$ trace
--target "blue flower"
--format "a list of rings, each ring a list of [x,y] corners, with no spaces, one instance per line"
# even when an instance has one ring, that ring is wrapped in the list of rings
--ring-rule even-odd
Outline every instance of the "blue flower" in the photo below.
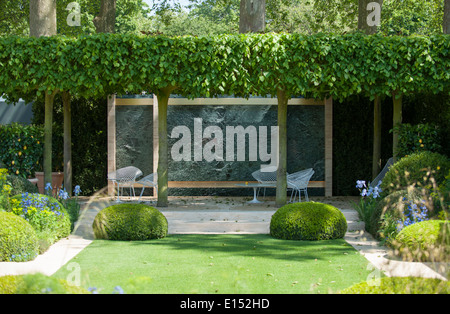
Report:
[[[113,295],[114,294],[124,294],[124,290],[119,286],[118,286],[114,287]]]
[[[52,188],[51,183],[46,183],[45,188],[45,190],[52,190]]]
[[[77,197],[81,192],[81,190],[79,185],[76,185],[74,191],[74,193]]]
[[[361,189],[365,187],[366,187],[366,185],[364,180],[359,180],[355,181],[357,182],[356,188]]]
[[[59,194],[58,192],[58,196],[62,199],[65,200],[69,198],[69,196],[65,189],[64,187],[64,189],[60,189]]]

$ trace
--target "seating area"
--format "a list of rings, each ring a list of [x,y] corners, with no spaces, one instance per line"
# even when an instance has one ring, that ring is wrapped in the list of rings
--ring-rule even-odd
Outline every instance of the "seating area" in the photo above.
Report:
[[[126,166],[108,174],[108,180],[113,182],[117,187],[117,202],[120,202],[120,196],[123,195],[123,188],[129,188],[129,195],[135,198],[136,196],[135,189],[135,184],[142,185],[142,189],[138,201],[141,201],[144,192],[146,187],[157,189],[157,173],[152,173],[139,180],[136,180],[144,174],[139,168],[132,166]],[[298,202],[301,202],[301,193],[303,192],[306,201],[309,201],[308,193],[307,190],[309,182],[315,172],[311,167],[291,174],[287,173],[287,190],[291,190],[290,202],[295,202],[298,196]],[[252,187],[254,190],[254,197],[251,203],[259,203],[257,197],[261,189],[264,189],[264,197],[266,188],[276,188],[277,184],[277,169],[274,167],[261,167],[263,168],[252,173],[252,177],[258,182],[256,183],[236,184],[236,187]]]
[[[290,202],[295,202],[298,194],[298,201],[301,202],[301,192],[303,192],[305,196],[306,201],[309,201],[307,190],[308,185],[311,178],[314,173],[314,169],[311,168],[303,170],[291,174],[287,173],[287,189],[292,190],[290,200]],[[270,187],[276,188],[277,175],[277,171],[275,167],[266,167],[256,171],[252,173],[252,176],[262,185],[261,188],[264,188],[264,197],[265,195],[265,188]]]

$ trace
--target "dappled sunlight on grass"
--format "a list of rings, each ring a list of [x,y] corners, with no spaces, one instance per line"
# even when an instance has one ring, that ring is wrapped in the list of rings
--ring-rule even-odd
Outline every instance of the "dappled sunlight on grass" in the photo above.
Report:
[[[364,258],[342,239],[325,241],[298,241],[280,240],[261,234],[259,235],[171,235],[163,239],[146,241],[118,241],[96,240],[70,262],[79,263],[81,271],[81,285],[85,287],[96,287],[102,292],[110,293],[115,286],[121,286],[126,293],[297,293],[324,293],[335,292],[367,279],[372,269]],[[66,278],[71,273],[63,267],[54,275],[60,278]]]

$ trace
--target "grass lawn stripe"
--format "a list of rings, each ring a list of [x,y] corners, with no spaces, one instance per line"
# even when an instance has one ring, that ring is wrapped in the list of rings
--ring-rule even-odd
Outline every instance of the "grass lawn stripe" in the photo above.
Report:
[[[342,239],[323,241],[295,241],[275,239],[268,235],[170,235],[163,239],[146,241],[117,241],[95,240],[66,265],[74,262],[79,265],[81,282],[82,287],[95,287],[102,293],[112,293],[115,286],[121,286],[126,293],[272,293],[325,293],[336,292],[353,284],[367,280],[372,271],[366,259]],[[64,266],[53,276],[65,279],[73,278],[74,268]]]

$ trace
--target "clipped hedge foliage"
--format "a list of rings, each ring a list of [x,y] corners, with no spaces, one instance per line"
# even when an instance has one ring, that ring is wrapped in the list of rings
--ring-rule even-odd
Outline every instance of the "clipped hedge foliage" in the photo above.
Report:
[[[356,284],[339,292],[341,294],[450,294],[450,282],[438,279],[415,277],[384,277],[379,279],[379,282],[369,281]]]
[[[94,235],[96,239],[120,240],[141,240],[156,239],[166,237],[168,230],[168,225],[167,220],[163,214],[153,207],[143,204],[120,204],[110,206],[100,211],[95,218],[93,224]]]
[[[406,260],[420,261],[445,262],[450,262],[450,221],[440,220],[429,220],[416,223],[406,227],[396,236],[396,245],[400,255]]]
[[[416,184],[421,187],[425,186],[430,183],[426,172],[431,171],[431,175],[436,181],[437,185],[441,184],[444,180],[450,169],[450,159],[447,157],[438,153],[428,151],[424,151],[404,157],[391,166],[384,178],[382,183],[381,188],[388,193],[391,193],[397,190],[405,189],[412,184]]]
[[[181,37],[147,36],[128,34],[98,34],[73,38],[57,36],[35,38],[10,36],[0,38],[0,62],[3,66],[0,75],[0,94],[6,94],[9,99],[15,100],[24,95],[39,94],[56,90],[65,91],[84,97],[102,96],[106,94],[133,92],[149,90],[157,94],[166,87],[175,87],[174,92],[190,97],[210,97],[224,94],[241,96],[258,95],[277,95],[278,89],[285,89],[291,95],[306,95],[313,98],[331,97],[339,99],[358,94],[391,96],[393,92],[404,94],[425,91],[436,93],[449,90],[450,41],[446,35],[426,36],[367,36],[358,33],[345,35],[323,34],[271,34],[246,34],[205,37],[185,36]]]
[[[280,208],[272,217],[270,225],[270,233],[273,237],[282,239],[303,240],[324,240],[340,238],[344,237],[347,230],[347,223],[345,218],[341,211],[331,205],[320,203],[308,202],[296,203],[286,205]]]
[[[0,211],[0,262],[5,261],[14,261],[19,262],[33,260],[38,255],[39,249],[38,241],[35,230],[33,228],[29,223],[22,218],[10,213]]]

